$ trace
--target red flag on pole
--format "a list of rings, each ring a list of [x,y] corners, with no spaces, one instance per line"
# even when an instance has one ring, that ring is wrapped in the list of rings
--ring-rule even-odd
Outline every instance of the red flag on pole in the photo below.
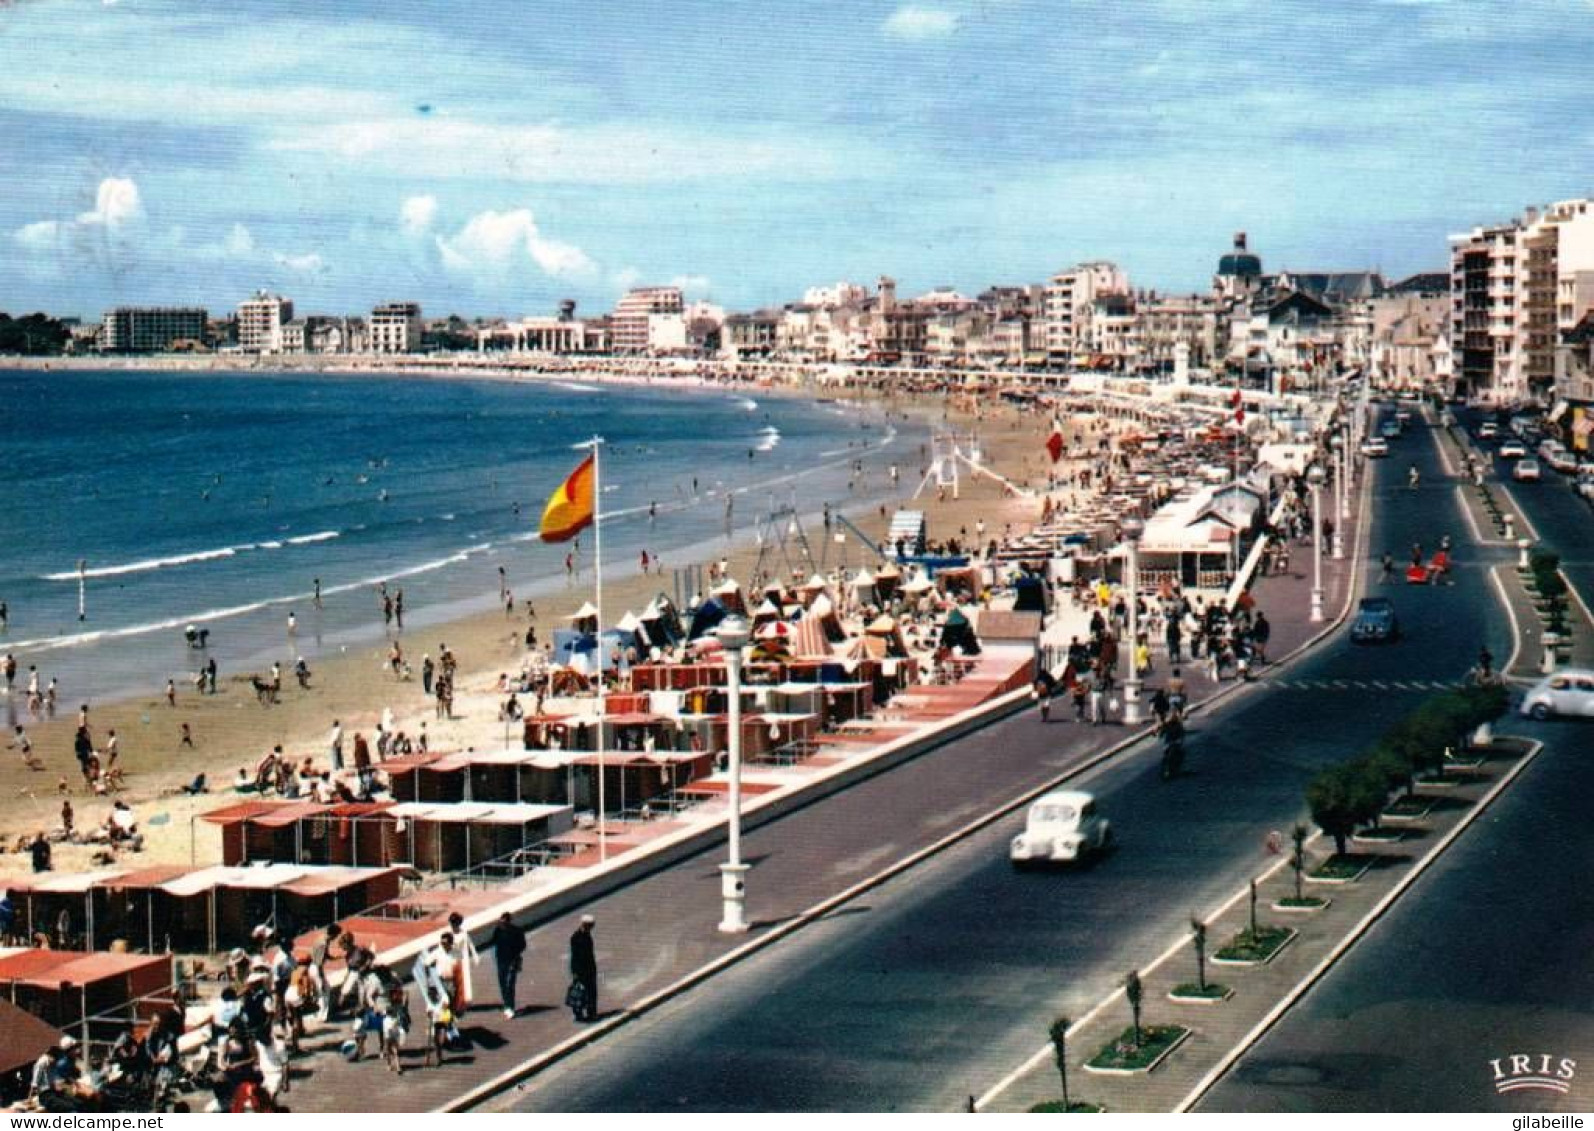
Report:
[[[1064,448],[1064,440],[1060,423],[1054,420],[1051,432],[1045,442],[1045,448],[1053,463],[1058,462],[1061,458]]]
[[[1234,417],[1236,424],[1243,425],[1245,418],[1242,393],[1240,389],[1236,388],[1233,393],[1232,402],[1234,410]]]

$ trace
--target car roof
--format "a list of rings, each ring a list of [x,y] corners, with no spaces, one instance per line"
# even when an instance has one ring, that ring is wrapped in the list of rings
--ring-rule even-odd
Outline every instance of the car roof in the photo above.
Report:
[[[1588,679],[1594,679],[1594,670],[1578,668],[1563,668],[1541,678],[1536,686],[1542,686],[1549,683],[1551,679],[1568,677]]]
[[[1069,790],[1058,790],[1046,794],[1037,799],[1035,804],[1048,803],[1062,803],[1081,808],[1086,805],[1094,802],[1094,796],[1088,792]]]
[[[1393,603],[1390,598],[1380,596],[1362,597],[1359,607],[1363,609],[1381,609],[1392,608]]]

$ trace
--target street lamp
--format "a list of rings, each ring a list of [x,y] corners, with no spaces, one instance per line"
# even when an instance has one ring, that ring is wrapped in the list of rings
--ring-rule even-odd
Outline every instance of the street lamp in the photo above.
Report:
[[[1345,444],[1342,434],[1336,433],[1331,439],[1333,454],[1335,501],[1334,510],[1339,519],[1334,524],[1334,531],[1332,543],[1332,554],[1335,560],[1343,559],[1343,540],[1345,480],[1344,459]]]
[[[1311,593],[1311,606],[1310,621],[1321,622],[1324,618],[1321,562],[1322,536],[1321,492],[1325,477],[1321,466],[1315,463],[1307,470],[1307,481],[1312,495],[1313,523],[1313,587]]]
[[[723,933],[744,933],[748,929],[745,917],[745,875],[748,869],[741,859],[741,672],[743,652],[752,637],[748,621],[738,615],[723,619],[715,633],[722,646],[728,674],[729,712],[728,723],[729,767],[729,811],[728,860],[720,867],[722,882],[722,919],[717,928]]]
[[[1340,436],[1341,460],[1340,512],[1340,523],[1336,524],[1336,530],[1340,529],[1350,516],[1350,498],[1351,494],[1353,445],[1347,429],[1342,429]],[[1336,558],[1343,555],[1336,550]]]
[[[1126,725],[1138,725],[1141,721],[1140,696],[1141,684],[1136,657],[1138,645],[1138,545],[1144,533],[1144,523],[1139,517],[1131,515],[1120,524],[1120,535],[1127,549],[1128,561],[1127,575],[1128,633],[1128,648],[1129,674],[1125,682],[1123,720]]]

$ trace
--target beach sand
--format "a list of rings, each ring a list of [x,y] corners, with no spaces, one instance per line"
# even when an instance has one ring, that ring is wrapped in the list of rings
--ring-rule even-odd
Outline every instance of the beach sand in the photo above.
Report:
[[[497,677],[523,667],[525,628],[535,622],[539,643],[567,624],[565,617],[593,595],[591,570],[554,596],[537,598],[533,623],[518,599],[513,617],[499,611],[417,631],[394,633],[415,673],[412,682],[397,681],[386,664],[389,640],[373,640],[317,665],[310,690],[301,690],[285,666],[280,704],[265,708],[258,703],[245,674],[222,679],[217,696],[200,696],[190,687],[179,687],[175,708],[165,703],[162,684],[145,697],[91,704],[90,721],[97,747],[114,728],[127,787],[120,796],[133,806],[146,839],[143,852],[123,854],[113,867],[220,862],[219,833],[196,816],[234,800],[231,784],[240,766],[250,769],[277,743],[295,761],[310,755],[327,767],[327,736],[335,718],[343,725],[347,752],[357,731],[374,743],[376,725],[386,707],[393,711],[396,729],[414,736],[424,720],[433,750],[502,748],[507,731],[498,720]],[[30,772],[13,750],[0,764],[0,880],[30,872],[29,857],[16,852],[19,838],[58,826],[64,780],[80,831],[106,820],[111,798],[91,796],[83,784],[71,748],[79,701],[66,699],[53,720],[30,721],[20,702],[17,711],[47,769]],[[1019,482],[1043,486],[1049,461],[1043,446],[1052,417],[1000,403],[898,398],[893,408],[934,416],[948,427],[980,436],[985,466]],[[985,520],[987,539],[1024,532],[1040,518],[1042,499],[1016,497],[994,479],[963,472],[959,498],[938,502],[933,486],[913,502],[919,461],[904,459],[898,504],[926,511],[930,539],[947,540]],[[639,611],[668,584],[669,577],[641,576],[637,560],[606,562],[604,604],[609,624],[628,610]],[[419,680],[422,653],[435,657],[444,641],[459,659],[454,720],[438,720]],[[758,558],[758,548],[749,536],[713,556],[730,558],[731,576],[746,584]],[[55,871],[89,870],[100,845],[55,844]],[[849,516],[874,539],[883,538],[893,505]],[[202,771],[208,775],[211,794],[195,798],[169,795]],[[873,556],[850,535],[846,559],[853,568],[873,564]],[[382,614],[375,591],[341,596],[340,601],[369,601],[374,624]],[[186,721],[193,731],[194,749],[179,746],[179,727]],[[667,568],[710,564],[670,560]],[[487,593],[496,587],[496,579],[483,578]],[[810,529],[811,544],[824,534]],[[284,629],[284,654],[292,652]]]

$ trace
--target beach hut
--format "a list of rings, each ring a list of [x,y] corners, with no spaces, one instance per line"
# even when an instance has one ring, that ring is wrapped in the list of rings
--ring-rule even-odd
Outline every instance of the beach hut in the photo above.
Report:
[[[728,607],[718,598],[713,596],[699,604],[693,615],[690,627],[687,634],[687,639],[694,642],[704,639],[728,616]]]
[[[572,629],[578,633],[587,634],[597,633],[598,625],[598,609],[589,601],[584,603],[573,613],[568,615],[564,618],[571,622]]]
[[[393,847],[388,836],[392,823],[380,820],[380,815],[395,803],[390,801],[343,803],[329,807],[323,812],[301,819],[301,862],[320,865],[361,866],[386,866],[394,860]]]
[[[732,579],[727,578],[711,590],[711,598],[717,601],[731,613],[746,614],[746,604],[739,583]]]
[[[165,991],[173,982],[172,956],[29,949],[0,955],[0,996],[59,1031],[76,1030],[86,1043],[92,1034],[90,1020],[98,1015],[125,1011],[130,1002]]]
[[[972,625],[961,609],[954,608],[948,615],[941,634],[940,646],[953,651],[961,651],[964,656],[974,656],[980,654],[980,646]]]

